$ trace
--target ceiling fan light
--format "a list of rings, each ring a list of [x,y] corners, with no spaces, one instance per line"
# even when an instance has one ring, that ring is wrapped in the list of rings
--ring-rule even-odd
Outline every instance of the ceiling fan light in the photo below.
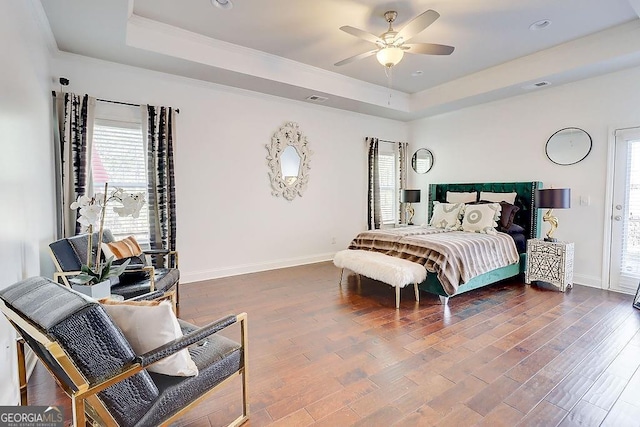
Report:
[[[376,57],[379,63],[384,66],[389,68],[398,64],[402,59],[404,54],[403,50],[397,47],[387,47],[382,49],[377,52]]]
[[[212,5],[222,9],[230,9],[233,7],[233,3],[229,0],[211,0]]]

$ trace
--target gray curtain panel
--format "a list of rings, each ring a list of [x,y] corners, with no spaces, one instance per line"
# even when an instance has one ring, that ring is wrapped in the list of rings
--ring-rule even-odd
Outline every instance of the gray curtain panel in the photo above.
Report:
[[[148,189],[149,205],[150,239],[150,245],[152,249],[161,249],[176,250],[176,215],[175,192],[174,162],[175,120],[176,111],[169,107],[142,105],[143,121],[143,136],[145,140],[147,155]]]
[[[80,195],[90,194],[94,191],[91,187],[91,148],[93,136],[93,129],[95,105],[95,99],[86,95],[79,95],[71,93],[60,93],[52,92],[53,109],[54,143],[56,193],[57,239],[73,236],[81,232],[81,226],[77,221],[77,211],[69,209],[71,204]]]
[[[368,230],[379,229],[381,224],[380,188],[379,169],[379,160],[378,156],[379,150],[379,145],[378,138],[368,137],[366,140],[368,144]]]

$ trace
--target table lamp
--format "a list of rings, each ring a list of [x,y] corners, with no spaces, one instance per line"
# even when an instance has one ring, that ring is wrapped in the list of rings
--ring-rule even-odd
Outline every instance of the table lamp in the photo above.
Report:
[[[552,210],[557,209],[570,208],[571,191],[568,187],[561,189],[542,189],[536,190],[535,203],[536,208],[543,208],[548,210],[543,217],[543,221],[550,223],[550,229],[546,235],[545,241],[555,242],[557,239],[552,237],[553,234],[558,225],[558,218],[552,215]]]
[[[413,225],[412,220],[416,210],[412,207],[412,203],[420,203],[421,190],[411,189],[402,189],[401,192],[401,203],[408,203],[406,208],[408,216],[407,225]]]

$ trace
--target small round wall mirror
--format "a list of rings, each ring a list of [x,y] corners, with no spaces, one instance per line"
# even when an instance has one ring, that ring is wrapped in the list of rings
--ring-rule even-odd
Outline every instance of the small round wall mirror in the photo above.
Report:
[[[546,156],[553,162],[560,165],[570,165],[575,164],[585,159],[590,152],[592,147],[592,138],[587,132],[581,129],[573,127],[569,127],[560,130],[554,133],[548,140],[546,144]]]
[[[432,167],[434,162],[433,155],[431,151],[425,148],[420,148],[413,154],[411,162],[412,167],[415,172],[421,174],[427,173]]]

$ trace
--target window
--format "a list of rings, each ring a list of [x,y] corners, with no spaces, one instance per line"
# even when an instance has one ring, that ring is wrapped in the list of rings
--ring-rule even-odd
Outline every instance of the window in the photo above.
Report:
[[[378,155],[379,163],[380,187],[380,200],[382,219],[381,217],[382,224],[396,224],[398,221],[397,215],[398,211],[398,192],[396,174],[396,154],[393,150],[393,147],[387,148],[380,144],[380,151]]]
[[[96,108],[96,118],[94,124],[94,134],[92,150],[92,177],[94,192],[103,192],[105,183],[109,183],[109,192],[119,186],[128,192],[143,192],[148,201],[147,188],[146,155],[144,145],[139,109],[123,106],[117,106],[111,105],[106,108],[98,109],[99,104]],[[146,204],[142,209],[138,218],[126,217],[120,217],[108,206],[105,215],[105,227],[111,230],[117,240],[133,234],[141,246],[148,247],[150,241],[148,208]]]

